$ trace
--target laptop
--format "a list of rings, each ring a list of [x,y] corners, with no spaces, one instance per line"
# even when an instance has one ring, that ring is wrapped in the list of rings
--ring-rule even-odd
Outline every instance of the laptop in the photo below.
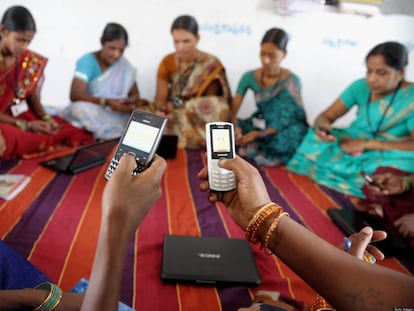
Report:
[[[178,140],[178,135],[164,134],[161,139],[160,143],[156,152],[157,154],[165,159],[172,159],[176,157]]]
[[[181,283],[188,283],[204,285],[237,286],[256,286],[260,284],[260,280],[253,253],[247,240],[230,238],[216,237],[202,237],[175,235],[165,235],[163,243],[163,249],[161,279],[166,282]]]
[[[414,254],[414,250],[410,248],[409,244],[399,232],[393,228],[388,227],[381,219],[365,212],[357,211],[358,210],[345,209],[329,208],[327,212],[330,217],[334,222],[347,236],[360,231],[363,227],[368,226],[372,227],[375,230],[382,230],[387,232],[387,237],[385,240],[371,243],[379,248],[386,256],[403,256],[411,254]]]
[[[107,140],[92,144],[79,147],[75,152],[70,154],[53,159],[41,162],[40,164],[43,166],[56,171],[68,174],[76,174],[86,170],[93,167],[100,165],[106,162],[108,156],[118,142],[119,138],[115,138],[113,139]]]

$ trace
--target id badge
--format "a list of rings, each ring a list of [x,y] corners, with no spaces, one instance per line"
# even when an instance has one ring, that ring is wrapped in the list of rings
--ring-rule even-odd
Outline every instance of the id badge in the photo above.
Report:
[[[22,101],[18,104],[13,104],[10,108],[13,116],[16,117],[21,114],[27,111],[28,111],[28,105],[26,100]]]
[[[252,119],[252,123],[254,127],[260,130],[262,130],[266,129],[266,123],[265,119],[261,118],[259,118],[253,117]]]

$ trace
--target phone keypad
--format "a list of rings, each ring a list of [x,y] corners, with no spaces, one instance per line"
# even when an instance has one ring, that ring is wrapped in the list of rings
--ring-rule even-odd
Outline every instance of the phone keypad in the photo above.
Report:
[[[226,191],[234,189],[236,186],[236,179],[235,175],[232,171],[224,169],[213,169],[211,172],[210,181],[211,183],[210,188],[216,190],[221,190]]]
[[[135,159],[137,164],[137,168],[133,171],[130,174],[134,176],[144,171],[146,162],[147,161],[147,157],[143,156],[144,157],[139,157],[134,154],[136,153],[129,152],[128,154],[132,155]],[[111,161],[106,172],[105,177],[106,181],[107,179],[108,181],[112,174],[118,166],[119,164],[119,159],[115,157],[111,160]]]

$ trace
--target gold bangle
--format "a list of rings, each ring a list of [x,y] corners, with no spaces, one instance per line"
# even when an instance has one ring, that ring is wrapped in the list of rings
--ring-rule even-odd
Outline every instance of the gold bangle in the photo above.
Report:
[[[410,177],[408,176],[403,176],[401,177],[402,189],[403,194],[405,192],[409,192],[407,191],[411,190],[412,186],[412,181]]]
[[[252,243],[255,244],[259,242],[257,239],[256,235],[257,231],[263,223],[265,219],[269,217],[272,214],[278,211],[281,207],[275,203],[274,202],[270,202],[261,207],[256,213],[251,220],[245,230],[246,239]]]
[[[48,121],[52,119],[52,116],[49,114],[45,114],[40,118],[44,121]]]
[[[265,254],[270,255],[272,255],[273,252],[269,249],[269,244],[268,246],[271,237],[276,228],[279,223],[280,219],[284,216],[289,216],[289,214],[281,208],[276,216],[268,230],[264,242],[262,246],[264,249]]]
[[[105,107],[106,105],[106,98],[105,97],[101,97],[99,101],[99,104],[101,107]]]

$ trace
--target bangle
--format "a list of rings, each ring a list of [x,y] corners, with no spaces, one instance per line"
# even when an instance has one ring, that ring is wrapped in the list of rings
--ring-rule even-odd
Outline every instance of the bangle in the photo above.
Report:
[[[401,177],[402,189],[402,193],[407,192],[412,189],[412,181],[410,177],[408,176],[403,176]]]
[[[267,137],[268,136],[266,131],[264,130],[262,131],[260,131],[259,136],[260,139],[263,139]]]
[[[52,119],[52,116],[50,114],[46,114],[44,115],[40,118],[44,121],[48,121]]]
[[[101,107],[105,107],[106,105],[106,98],[105,97],[101,97],[99,101],[99,104]]]
[[[278,224],[280,220],[283,216],[288,216],[290,215],[281,208],[278,211],[278,213],[272,223],[268,230],[262,246],[264,249],[265,254],[270,255],[272,255],[272,251],[270,250],[268,245],[271,237]]]
[[[262,224],[263,224],[264,220],[277,211],[282,208],[274,202],[269,202],[271,203],[266,204],[260,208],[258,212],[256,212],[256,213],[251,220],[245,230],[246,239],[252,243],[255,244],[259,242],[256,236],[257,231]]]
[[[22,130],[25,131],[28,129],[28,123],[24,120],[16,120],[15,123],[16,126]]]
[[[62,290],[56,285],[49,282],[44,282],[46,283],[42,283],[35,287],[35,289],[45,290],[49,290],[49,294],[43,302],[32,311],[51,311],[55,309],[60,302],[62,297]]]

